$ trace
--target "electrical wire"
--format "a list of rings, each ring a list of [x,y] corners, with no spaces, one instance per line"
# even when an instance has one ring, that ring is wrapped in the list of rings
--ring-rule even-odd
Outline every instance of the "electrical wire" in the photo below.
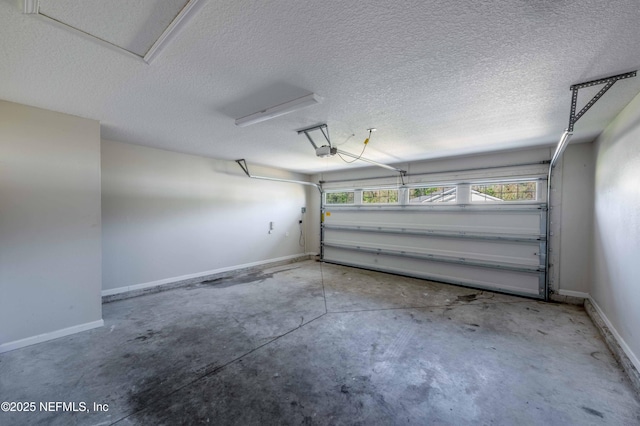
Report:
[[[342,143],[338,144],[332,144],[333,147],[337,147],[345,145],[351,138],[355,136],[355,134],[352,134],[348,136]]]
[[[363,155],[370,140],[371,135],[372,133],[372,129],[369,129],[369,136],[365,139],[364,144],[363,150],[361,152],[358,156],[358,157],[350,161],[344,159],[340,153],[338,153],[338,155],[344,162],[349,164],[359,160],[362,156]]]

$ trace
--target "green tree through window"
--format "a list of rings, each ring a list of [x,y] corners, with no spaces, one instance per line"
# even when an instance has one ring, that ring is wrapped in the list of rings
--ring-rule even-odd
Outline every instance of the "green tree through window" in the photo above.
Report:
[[[363,203],[378,203],[383,204],[398,203],[398,189],[378,189],[376,190],[363,190]]]
[[[354,191],[346,191],[344,192],[330,192],[325,194],[325,204],[354,204]]]
[[[483,194],[487,197],[478,196],[474,201],[519,201],[536,200],[537,196],[537,184],[534,180],[527,182],[500,183],[481,185],[472,185],[471,190],[476,192],[478,194]]]

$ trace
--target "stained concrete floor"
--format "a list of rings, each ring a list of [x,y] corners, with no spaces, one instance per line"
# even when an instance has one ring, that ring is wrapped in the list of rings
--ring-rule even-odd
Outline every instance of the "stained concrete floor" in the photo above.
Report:
[[[108,404],[108,411],[76,412],[0,412],[0,424],[111,425],[186,424],[247,425],[294,424],[545,425],[640,425],[640,400],[582,308],[538,301],[310,261],[306,261],[229,279],[217,280],[103,305],[104,327],[0,355],[0,401],[42,402],[84,402],[91,411],[94,403]]]

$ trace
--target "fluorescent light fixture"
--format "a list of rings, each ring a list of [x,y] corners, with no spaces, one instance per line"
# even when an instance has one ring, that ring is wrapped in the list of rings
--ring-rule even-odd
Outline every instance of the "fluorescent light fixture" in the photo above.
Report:
[[[320,98],[315,94],[313,93],[263,110],[235,120],[235,124],[240,127],[243,127],[264,121],[283,115],[296,111],[309,106],[314,105],[320,102]]]

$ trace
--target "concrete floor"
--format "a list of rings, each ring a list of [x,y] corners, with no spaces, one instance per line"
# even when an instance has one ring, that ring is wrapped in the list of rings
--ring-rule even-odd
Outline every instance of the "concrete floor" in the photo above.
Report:
[[[230,278],[104,304],[105,327],[0,355],[0,401],[84,402],[93,410],[93,403],[108,404],[108,412],[59,412],[0,413],[0,424],[99,424],[103,425],[210,424],[265,425],[269,424],[606,425],[640,425],[640,400],[582,308],[538,301],[309,261]]]

